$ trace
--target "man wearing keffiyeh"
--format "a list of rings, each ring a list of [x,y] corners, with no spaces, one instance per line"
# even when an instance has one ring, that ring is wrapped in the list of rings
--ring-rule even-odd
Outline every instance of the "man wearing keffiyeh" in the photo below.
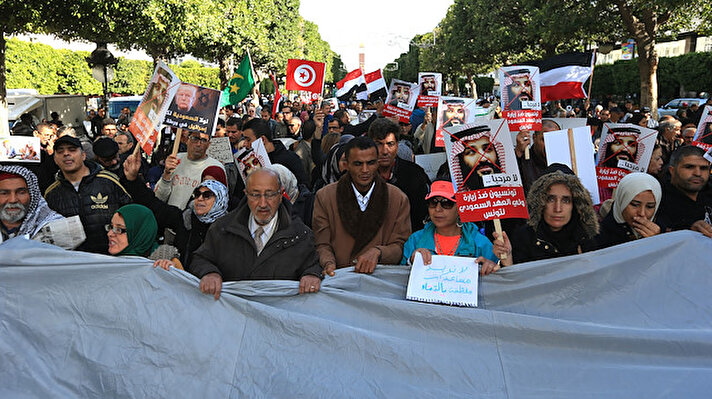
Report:
[[[27,236],[31,238],[45,225],[51,221],[63,218],[61,215],[50,209],[41,194],[36,176],[26,168],[14,165],[2,165],[0,171],[0,242],[18,236]]]

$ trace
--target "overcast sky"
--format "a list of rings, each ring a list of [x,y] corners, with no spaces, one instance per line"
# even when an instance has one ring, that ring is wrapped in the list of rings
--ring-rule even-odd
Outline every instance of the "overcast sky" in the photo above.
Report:
[[[322,0],[301,0],[300,15],[304,18],[317,24],[321,37],[329,43],[333,51],[339,54],[348,71],[358,68],[359,45],[363,43],[365,50],[365,68],[367,72],[383,67],[408,50],[409,42],[414,35],[430,32],[444,17],[453,0],[370,0],[326,2]]]

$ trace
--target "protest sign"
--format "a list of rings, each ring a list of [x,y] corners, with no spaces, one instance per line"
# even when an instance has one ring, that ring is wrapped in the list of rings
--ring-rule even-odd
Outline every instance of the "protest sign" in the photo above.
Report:
[[[586,126],[571,128],[570,129],[547,132],[543,134],[545,143],[546,157],[548,164],[559,163],[569,166],[579,178],[584,186],[590,193],[594,204],[600,203],[599,196],[598,183],[594,158],[594,148],[590,138],[590,129]]]
[[[442,74],[431,72],[419,72],[418,77],[418,82],[420,89],[420,91],[417,102],[417,106],[422,108],[429,107],[436,107],[441,94],[442,78]]]
[[[436,177],[439,169],[441,165],[447,161],[446,153],[442,152],[437,153],[415,155],[415,163],[422,167],[430,180],[433,181]]]
[[[445,145],[453,185],[456,189],[456,197],[460,219],[464,222],[471,222],[509,218],[528,218],[525,196],[510,134],[505,119],[491,120],[480,119],[471,124],[447,127],[444,131],[446,136]]]
[[[137,140],[140,146],[147,155],[151,154],[157,139],[159,126],[163,121],[168,108],[180,83],[180,79],[173,72],[165,63],[159,61],[157,66],[144,94],[141,102],[135,112],[129,125],[129,130]]]
[[[407,300],[463,306],[477,307],[478,294],[478,265],[473,258],[437,255],[433,255],[430,265],[425,265],[420,253],[416,251],[408,282],[406,296]]]
[[[478,118],[489,117],[489,108],[483,108],[478,106],[475,99],[451,97],[440,97],[438,102],[436,126],[435,139],[435,147],[445,147],[445,142],[443,139],[443,129],[448,127],[472,123]]]
[[[221,92],[217,90],[186,83],[181,83],[177,89],[175,95],[168,108],[163,122],[165,125],[174,127],[189,132],[196,132],[212,136],[217,123]]]
[[[695,135],[693,139],[693,144],[707,151],[712,149],[712,106],[705,105],[702,115],[698,124],[697,129]]]
[[[2,144],[0,147],[0,162],[40,163],[41,144],[40,139],[36,137],[20,136],[11,136],[0,138]]]
[[[599,185],[600,201],[604,201],[612,197],[612,192],[622,177],[631,172],[646,172],[652,155],[658,132],[654,130],[635,125],[623,123],[615,124],[604,124],[596,163]]]
[[[402,122],[409,122],[412,112],[416,105],[417,99],[419,92],[419,86],[415,83],[407,82],[396,79],[392,79],[387,100],[382,114],[387,117],[397,117]]]
[[[252,143],[250,148],[243,148],[234,155],[235,161],[237,164],[239,171],[244,183],[247,184],[247,177],[254,171],[271,165],[269,157],[262,140],[257,140]]]
[[[314,102],[318,101],[320,93],[316,93],[307,91],[299,91],[299,97],[302,104],[310,104]]]
[[[229,137],[215,137],[211,139],[210,145],[207,150],[207,154],[208,156],[217,160],[224,164],[228,164],[234,162],[234,156],[232,151],[232,147],[229,140]]]
[[[542,117],[541,104],[539,68],[528,66],[512,66],[510,67],[502,67],[499,71],[499,77],[501,89],[501,105],[503,116],[508,122],[510,131],[517,132],[523,130],[533,130],[540,131]]]

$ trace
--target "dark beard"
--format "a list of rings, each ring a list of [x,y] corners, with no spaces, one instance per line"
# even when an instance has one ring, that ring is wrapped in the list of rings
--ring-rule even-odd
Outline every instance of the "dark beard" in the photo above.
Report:
[[[618,168],[618,157],[621,155],[627,155],[629,159],[626,161],[630,162],[635,163],[635,157],[627,151],[623,150],[604,162],[604,166],[607,167],[614,168]],[[607,152],[607,156],[610,156],[610,152]]]
[[[475,171],[471,173],[472,168],[461,160],[460,164],[462,172],[462,176],[464,180],[464,184],[467,190],[468,191],[481,189],[485,188],[482,177]],[[498,173],[500,170],[498,165],[493,164],[489,162],[484,161],[478,164],[477,169],[486,167],[490,167],[493,171],[493,173]]]

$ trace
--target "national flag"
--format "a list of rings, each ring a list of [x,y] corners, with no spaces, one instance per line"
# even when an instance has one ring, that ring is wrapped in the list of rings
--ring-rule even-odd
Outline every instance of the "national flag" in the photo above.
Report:
[[[584,89],[584,84],[592,75],[594,64],[594,58],[593,53],[568,53],[537,61],[524,63],[520,65],[529,65],[539,67],[540,71],[541,97],[542,102],[564,99],[588,98],[588,96]]]
[[[337,88],[336,97],[341,101],[346,101],[350,99],[351,95],[358,91],[363,91],[359,90],[361,85],[365,85],[365,81],[363,75],[363,71],[359,68],[348,73],[345,78],[341,80],[336,83]]]
[[[235,105],[247,97],[250,93],[255,84],[255,80],[252,65],[251,58],[248,51],[248,53],[242,60],[230,79],[222,94],[220,106],[221,108],[228,105]]]
[[[380,69],[378,69],[365,75],[365,79],[369,100],[374,101],[378,99],[385,101],[387,95],[387,91],[385,81],[383,77]]]
[[[271,75],[272,80],[275,88],[275,94],[273,102],[272,117],[273,118],[275,118],[276,113],[278,112],[280,103],[282,102],[282,98],[276,81],[274,75]]]
[[[289,59],[287,65],[286,90],[305,91],[316,93],[321,93],[324,85],[325,69],[325,63],[295,59]]]

